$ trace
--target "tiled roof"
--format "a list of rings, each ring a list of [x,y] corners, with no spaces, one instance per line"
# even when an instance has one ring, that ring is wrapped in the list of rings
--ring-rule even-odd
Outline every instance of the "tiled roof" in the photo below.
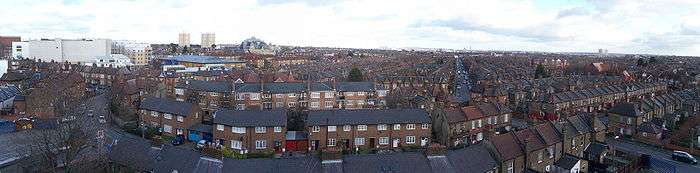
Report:
[[[456,172],[479,173],[487,172],[493,170],[497,165],[496,160],[492,157],[483,143],[482,144],[474,145],[466,147],[461,149],[453,150],[448,151],[447,156],[452,166],[455,168]]]
[[[563,168],[569,170],[573,169],[573,167],[581,160],[573,156],[567,154],[562,157],[562,158],[555,162],[555,165],[558,167]]]
[[[390,154],[366,155],[350,155],[343,157],[343,173],[372,173],[385,172],[418,173],[428,173],[432,172],[428,159],[421,153],[394,153]]]
[[[224,161],[222,170],[226,170],[226,172],[254,173],[278,173],[310,173],[321,172],[321,160],[317,158],[313,157],[303,157],[301,158],[270,159],[262,158],[264,159],[235,159],[225,158]]]
[[[628,102],[624,102],[626,103],[619,103],[617,104],[608,111],[609,113],[613,113],[624,116],[636,117],[642,115],[642,113],[640,109],[637,104]]]
[[[522,149],[518,143],[518,142],[513,132],[509,132],[504,134],[498,135],[496,135],[490,139],[490,140],[495,148],[501,159],[506,160],[514,159],[515,158],[523,155]]]
[[[187,81],[182,81],[178,82],[176,88],[184,88],[197,91],[215,92],[222,93],[229,93],[233,91],[233,86],[231,82],[223,81],[211,81],[189,80],[185,80]]]
[[[286,111],[282,110],[234,110],[221,108],[214,113],[214,124],[222,124],[230,126],[245,127],[253,127],[260,126],[267,127],[282,126],[286,126],[287,120]]]
[[[373,82],[337,82],[336,84],[336,88],[338,92],[352,92],[369,91],[373,91],[375,90]]]
[[[371,124],[386,124],[409,123],[431,123],[430,117],[428,115],[424,110],[420,109],[359,109],[357,110],[337,110],[315,111],[310,111],[307,120],[307,125],[348,125]]]

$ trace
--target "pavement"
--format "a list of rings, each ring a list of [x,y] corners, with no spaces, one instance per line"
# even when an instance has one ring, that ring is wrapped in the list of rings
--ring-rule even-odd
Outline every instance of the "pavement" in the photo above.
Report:
[[[606,141],[609,146],[614,149],[623,151],[647,154],[656,159],[664,162],[671,165],[675,166],[676,172],[681,173],[700,172],[700,165],[692,165],[685,163],[672,160],[671,155],[672,151],[656,147],[650,146],[636,142],[628,141],[619,139],[609,138]]]

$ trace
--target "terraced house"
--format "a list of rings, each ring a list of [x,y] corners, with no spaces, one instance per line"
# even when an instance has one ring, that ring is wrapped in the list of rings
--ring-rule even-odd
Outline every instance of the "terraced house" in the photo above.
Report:
[[[304,83],[296,82],[294,83],[255,83],[241,84],[236,87],[236,109],[242,110],[251,109],[276,109],[285,108],[289,109],[300,108],[307,108],[311,110],[328,109],[333,109],[335,105],[335,92],[330,86],[324,83],[314,82]]]
[[[384,106],[386,102],[385,98],[387,94],[387,90],[382,87],[377,86],[372,82],[338,82],[334,84],[335,86],[335,90],[338,96],[337,99],[337,108],[346,109],[374,108]]]
[[[229,108],[233,107],[233,83],[225,81],[212,81],[190,80],[182,80],[177,83],[174,89],[176,100],[181,101],[185,101],[198,104],[202,111],[203,119],[206,122],[211,122],[212,118],[211,114],[219,108]]]
[[[214,115],[213,130],[213,135],[216,145],[233,149],[242,153],[271,151],[278,152],[282,152],[284,146],[287,120],[285,110],[237,110],[220,108]]]
[[[512,111],[506,106],[494,101],[495,102],[481,103],[476,103],[476,105],[464,107],[460,110],[456,109],[452,110],[448,109],[446,113],[447,118],[437,120],[441,126],[448,126],[447,132],[436,132],[439,133],[448,133],[440,135],[447,135],[449,138],[449,145],[456,146],[462,144],[472,144],[481,141],[488,135],[492,133],[498,133],[504,131],[510,130],[512,114]]]
[[[632,84],[626,84],[612,85],[601,87],[555,93],[543,95],[540,98],[544,109],[553,112],[563,111],[584,112],[596,112],[606,110],[610,108],[617,103],[636,99],[640,99],[647,95],[651,95],[665,92],[667,89],[666,84],[660,83],[634,83]]]
[[[309,137],[311,150],[318,150],[329,147],[337,147],[346,150],[364,149],[386,149],[402,147],[425,147],[430,143],[431,135],[431,121],[429,115],[424,110],[418,109],[358,109],[356,110],[339,110],[313,111],[309,112],[306,123],[306,128],[309,133]]]
[[[151,127],[160,129],[163,135],[174,137],[181,134],[184,137],[188,136],[188,128],[195,124],[201,123],[201,115],[199,106],[195,104],[161,98],[155,98],[152,97],[142,100],[139,110],[139,127]]]

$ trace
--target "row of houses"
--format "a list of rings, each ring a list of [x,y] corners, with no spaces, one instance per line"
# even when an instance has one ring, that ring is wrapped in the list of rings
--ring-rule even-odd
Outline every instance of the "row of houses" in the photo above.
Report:
[[[202,124],[203,118],[198,104],[160,98],[148,98],[142,101],[139,112],[140,126],[145,127],[157,128],[166,136],[181,136],[193,141],[204,139],[212,142],[215,146],[229,148],[243,153],[265,151],[283,152],[286,148],[285,142],[289,133],[297,133],[287,131],[287,113],[284,109],[262,110],[240,110],[221,108],[212,113],[212,125]],[[312,150],[318,150],[330,147],[337,147],[348,150],[386,149],[404,147],[425,147],[431,142],[432,132],[431,120],[427,113],[420,109],[346,109],[342,110],[325,110],[309,111],[305,126],[309,147],[305,148],[293,147],[297,150],[307,151]]]
[[[377,108],[383,107],[386,103],[385,99],[387,91],[371,82],[304,82],[258,83],[239,83],[219,81],[181,80],[176,83],[172,90],[171,95],[177,100],[198,103],[207,122],[211,122],[211,114],[220,108],[227,108],[239,110],[260,110],[283,109],[297,109],[320,110]]]

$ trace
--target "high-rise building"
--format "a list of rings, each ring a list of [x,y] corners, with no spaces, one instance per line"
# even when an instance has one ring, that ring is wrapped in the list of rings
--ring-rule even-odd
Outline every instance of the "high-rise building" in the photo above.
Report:
[[[209,48],[216,44],[215,39],[215,33],[203,33],[201,36],[201,47],[205,48]]]
[[[13,44],[12,55],[20,56],[26,58],[45,61],[66,62],[74,63],[83,62],[92,62],[98,56],[110,56],[111,54],[112,41],[108,39],[43,39],[39,40],[33,40],[22,42],[14,42]]]
[[[190,46],[190,34],[188,33],[180,33],[179,36],[179,41],[178,45],[181,47]]]

